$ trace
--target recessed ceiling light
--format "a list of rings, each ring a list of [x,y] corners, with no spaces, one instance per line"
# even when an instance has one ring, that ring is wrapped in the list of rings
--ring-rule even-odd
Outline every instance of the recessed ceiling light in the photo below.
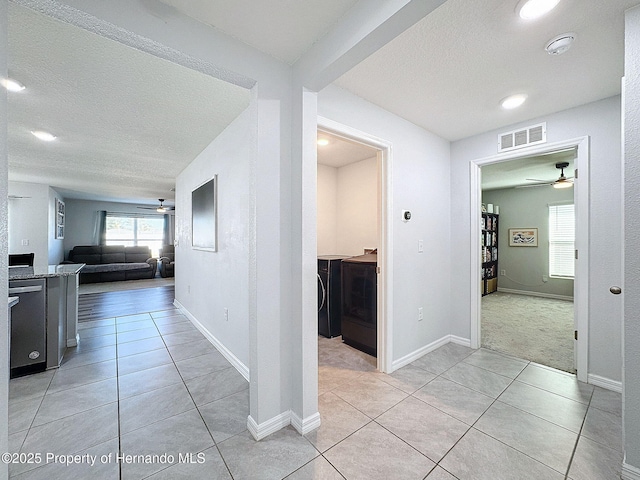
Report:
[[[566,52],[571,46],[576,37],[576,33],[567,33],[556,36],[552,39],[546,44],[545,49],[550,55],[559,55]]]
[[[510,109],[514,109],[522,105],[526,100],[528,96],[525,94],[516,94],[505,98],[501,102],[502,108],[510,110]]]
[[[556,7],[560,0],[522,0],[517,4],[516,10],[519,14],[520,17],[526,20],[532,20],[541,17]]]
[[[319,138],[317,141],[317,145],[320,146],[326,146],[329,144],[329,140],[325,138]]]
[[[49,142],[54,140],[58,137],[48,132],[44,131],[32,131],[31,133],[37,138],[43,141],[45,141]]]
[[[2,79],[2,84],[8,91],[15,92],[19,92],[25,89],[25,86],[21,84],[21,83],[17,81],[12,79],[6,78],[7,79]]]

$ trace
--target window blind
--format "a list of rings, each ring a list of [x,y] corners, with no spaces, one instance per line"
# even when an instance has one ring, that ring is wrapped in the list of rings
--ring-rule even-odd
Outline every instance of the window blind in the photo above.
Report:
[[[574,259],[575,245],[575,211],[573,203],[568,205],[549,205],[549,276],[559,277],[573,278],[575,261]]]

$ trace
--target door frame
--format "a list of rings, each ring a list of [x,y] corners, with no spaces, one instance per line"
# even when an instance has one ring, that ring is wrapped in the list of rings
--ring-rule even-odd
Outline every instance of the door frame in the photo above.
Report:
[[[574,182],[574,201],[576,216],[576,234],[575,249],[578,254],[575,264],[574,291],[574,329],[579,332],[578,339],[574,341],[574,357],[578,380],[587,382],[588,374],[589,281],[589,199],[590,193],[589,178],[590,136],[586,136],[573,139],[523,148],[517,151],[512,151],[469,161],[470,183],[470,228],[469,233],[471,241],[470,263],[470,282],[469,286],[471,310],[470,341],[472,348],[481,348],[481,294],[479,288],[479,280],[481,276],[480,239],[480,216],[472,213],[481,211],[482,190],[481,185],[481,167],[535,155],[547,154],[559,150],[577,148],[575,167],[579,173]]]
[[[391,177],[392,153],[392,146],[390,142],[367,133],[324,117],[318,115],[317,122],[317,129],[322,132],[337,136],[378,150],[377,158],[378,178],[378,231],[377,314],[377,370],[382,372],[389,373],[393,372],[392,363],[392,327],[393,323],[392,314],[392,291],[388,287],[391,283],[393,268],[392,256],[388,253],[392,251],[392,224],[390,220],[390,212],[392,212],[392,181]]]

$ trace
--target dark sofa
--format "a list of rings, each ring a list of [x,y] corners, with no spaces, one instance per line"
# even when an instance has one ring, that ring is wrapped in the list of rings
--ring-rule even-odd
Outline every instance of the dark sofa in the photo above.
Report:
[[[94,245],[90,246],[75,246],[69,253],[68,260],[62,263],[83,263],[87,265],[80,271],[80,284],[140,279],[150,279],[155,277],[157,268],[157,260],[151,257],[151,252],[148,247],[138,246],[120,246]]]
[[[174,277],[175,254],[174,249],[174,245],[164,245],[160,251],[160,257],[159,268],[161,277],[165,278],[168,277]]]

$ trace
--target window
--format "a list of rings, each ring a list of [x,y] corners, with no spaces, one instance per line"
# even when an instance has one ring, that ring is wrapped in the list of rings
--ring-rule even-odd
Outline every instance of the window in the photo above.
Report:
[[[574,278],[575,226],[575,212],[573,203],[568,205],[549,205],[549,275],[553,277]]]
[[[151,248],[151,253],[153,257],[158,257],[160,249],[164,242],[164,218],[160,216],[130,216],[119,214],[108,214],[106,220],[106,245],[113,245],[138,246],[147,246]]]

